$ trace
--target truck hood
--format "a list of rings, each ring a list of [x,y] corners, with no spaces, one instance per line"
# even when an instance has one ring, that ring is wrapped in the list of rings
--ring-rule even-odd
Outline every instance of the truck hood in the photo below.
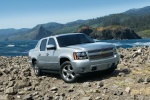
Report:
[[[95,42],[97,43],[92,43],[82,44],[70,46],[67,47],[80,50],[86,50],[87,51],[99,49],[106,48],[114,47],[115,46],[110,43],[102,42]]]

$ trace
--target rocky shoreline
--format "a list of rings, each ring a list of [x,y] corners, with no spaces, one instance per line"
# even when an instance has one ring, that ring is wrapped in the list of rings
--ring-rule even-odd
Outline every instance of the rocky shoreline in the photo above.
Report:
[[[34,74],[33,70],[30,66],[28,62],[28,57],[24,56],[12,57],[7,57],[1,56],[0,59],[0,100],[150,100],[150,47],[135,47],[127,49],[120,48],[119,47],[118,52],[121,56],[120,61],[121,61],[116,70],[111,74],[107,75],[107,73],[103,74],[95,74],[91,76],[87,76],[79,78],[79,79],[80,80],[75,83],[69,84],[62,81],[59,75],[51,74],[44,74],[44,75],[40,77],[36,77]]]

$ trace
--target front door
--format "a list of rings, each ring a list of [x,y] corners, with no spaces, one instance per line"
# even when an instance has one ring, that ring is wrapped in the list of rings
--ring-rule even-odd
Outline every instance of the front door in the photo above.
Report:
[[[53,45],[56,47],[52,49],[47,49],[46,52],[47,57],[46,58],[46,69],[49,69],[53,71],[57,71],[58,69],[58,56],[57,51],[58,53],[55,41],[53,38],[49,38],[47,46],[48,45]]]
[[[47,57],[46,52],[46,47],[47,39],[43,39],[41,42],[40,46],[40,50],[38,56],[38,65],[43,69],[45,67],[46,63],[46,55]]]

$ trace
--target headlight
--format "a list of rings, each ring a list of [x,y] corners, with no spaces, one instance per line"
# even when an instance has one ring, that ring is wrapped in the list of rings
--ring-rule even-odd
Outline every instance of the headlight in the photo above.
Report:
[[[87,52],[74,52],[73,55],[75,60],[77,60],[88,59],[88,57],[86,53]]]
[[[114,54],[117,54],[117,48],[115,46],[114,50]]]

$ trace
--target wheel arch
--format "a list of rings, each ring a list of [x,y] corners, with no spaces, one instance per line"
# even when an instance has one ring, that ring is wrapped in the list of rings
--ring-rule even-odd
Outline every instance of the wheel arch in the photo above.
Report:
[[[72,61],[67,57],[61,57],[59,61],[59,65],[61,66],[65,61]]]
[[[32,58],[32,66],[34,66],[34,62],[38,60],[36,58]]]

